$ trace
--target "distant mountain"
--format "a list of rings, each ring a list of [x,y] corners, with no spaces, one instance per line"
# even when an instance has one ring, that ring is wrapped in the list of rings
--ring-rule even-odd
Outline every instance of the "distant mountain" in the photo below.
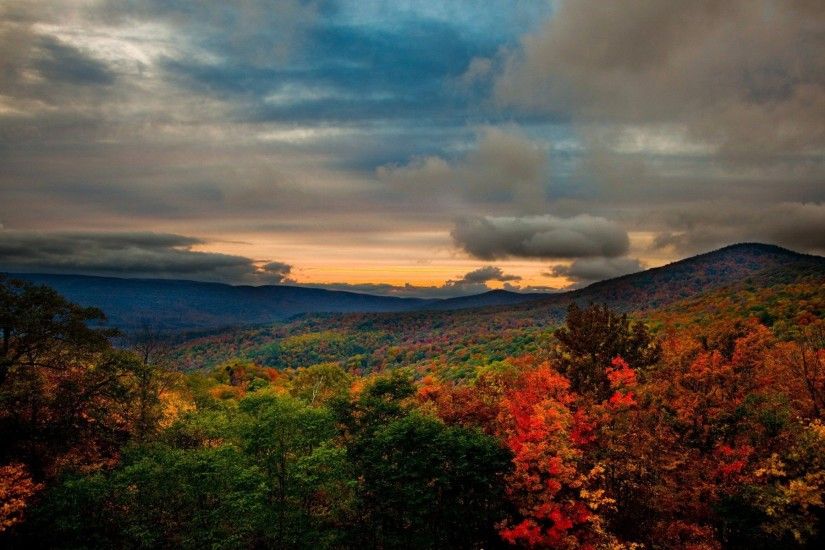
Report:
[[[30,274],[10,274],[15,277],[50,286],[74,302],[102,308],[113,326],[129,331],[147,324],[162,330],[187,331],[256,325],[286,320],[298,314],[329,313],[394,313],[420,311],[422,315],[437,315],[437,311],[470,310],[467,315],[479,316],[487,311],[546,321],[560,320],[571,300],[584,305],[591,302],[604,303],[618,310],[629,311],[658,308],[706,292],[748,280],[760,285],[787,283],[803,278],[825,279],[825,258],[801,254],[772,245],[746,243],[734,245],[652,269],[596,283],[579,290],[555,294],[526,294],[497,290],[476,295],[440,300],[389,297],[284,285],[253,287],[177,280],[133,279],[72,275]]]
[[[797,253],[777,246],[757,243],[743,243],[728,246],[718,250],[684,259],[664,266],[595,283],[579,290],[546,296],[521,306],[524,310],[542,311],[550,317],[563,316],[564,310],[573,300],[583,306],[589,303],[603,303],[621,311],[630,311],[654,309],[710,291],[748,281],[752,284],[763,286],[788,283],[804,279],[819,279],[825,284],[825,257]]]
[[[138,329],[145,324],[155,329],[177,331],[210,329],[270,323],[284,320],[299,313],[330,312],[382,312],[403,311],[425,307],[428,300],[377,296],[349,292],[290,286],[242,286],[181,280],[141,279],[70,275],[21,273],[9,276],[49,286],[76,303],[98,307],[106,313],[110,325],[129,331]]]
[[[99,307],[106,313],[109,324],[129,332],[145,325],[165,331],[183,331],[204,330],[264,324],[288,319],[299,313],[396,312],[424,309],[431,307],[448,310],[497,305],[512,305],[543,296],[536,294],[522,294],[504,291],[493,291],[471,296],[441,300],[391,297],[286,285],[242,286],[181,280],[137,279],[76,275],[12,273],[11,277],[22,279],[52,287],[72,301],[82,305]]]
[[[451,310],[484,307],[495,306],[506,306],[520,304],[545,298],[547,297],[547,293],[521,293],[498,289],[475,295],[465,296],[433,301],[428,304],[424,305],[422,309],[433,310]]]

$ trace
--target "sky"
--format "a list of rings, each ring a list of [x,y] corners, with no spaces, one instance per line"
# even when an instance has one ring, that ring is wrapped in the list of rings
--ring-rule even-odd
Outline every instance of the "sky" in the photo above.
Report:
[[[0,270],[175,278],[246,284],[296,284],[404,296],[447,297],[500,288],[522,291],[557,291],[655,266],[737,242],[758,241],[816,254],[825,254],[825,4],[817,0],[627,0],[619,3],[600,0],[237,0],[5,0],[0,3]]]

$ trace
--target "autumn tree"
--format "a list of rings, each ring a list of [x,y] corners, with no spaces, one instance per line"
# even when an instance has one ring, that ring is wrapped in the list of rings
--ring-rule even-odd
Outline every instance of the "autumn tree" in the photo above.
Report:
[[[795,341],[782,345],[777,352],[777,356],[790,375],[798,384],[802,392],[807,398],[810,408],[810,416],[821,418],[825,410],[825,323],[818,321],[802,328],[800,337]]]
[[[292,378],[290,386],[290,393],[294,396],[302,399],[311,405],[318,405],[326,402],[335,397],[346,393],[353,378],[336,363],[321,363],[299,369]]]
[[[144,324],[139,331],[130,338],[130,347],[138,359],[133,370],[132,383],[135,397],[134,428],[135,438],[142,442],[155,432],[163,415],[162,395],[165,391],[170,390],[179,382],[180,377],[175,373],[169,355],[169,345],[158,328]]]
[[[570,382],[545,362],[524,371],[514,388],[503,397],[500,416],[501,437],[513,454],[514,469],[508,477],[507,495],[517,507],[518,515],[502,525],[500,532],[503,539],[509,542],[535,548],[579,548],[586,545],[604,542],[607,536],[600,516],[601,508],[609,505],[594,482],[602,474],[598,468],[584,469],[582,446],[589,442],[591,427],[586,417],[570,408],[576,398],[570,391]]]
[[[134,414],[135,390],[139,384],[140,360],[132,353],[112,348],[108,339],[114,332],[88,326],[105,320],[98,309],[81,307],[68,301],[50,288],[0,277],[0,322],[2,353],[0,360],[0,435],[4,443],[0,451],[0,462],[22,462],[37,481],[56,476],[64,469],[100,467],[115,459],[120,448],[134,432],[138,415]]]
[[[14,463],[0,466],[0,533],[6,531],[22,521],[32,498],[36,494],[42,489],[42,484],[35,483],[22,463]]]

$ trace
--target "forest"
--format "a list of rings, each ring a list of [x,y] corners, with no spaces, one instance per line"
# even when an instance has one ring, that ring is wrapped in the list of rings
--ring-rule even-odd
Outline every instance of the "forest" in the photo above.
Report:
[[[0,546],[11,548],[598,548],[613,549],[821,548],[825,542],[825,301],[821,279],[803,278],[758,286],[749,282],[629,314],[600,304],[570,304],[563,319],[554,320],[528,309],[506,308],[461,312],[307,315],[285,323],[207,335],[183,342],[168,341],[150,327],[128,337],[105,327],[103,311],[74,304],[46,286],[0,278],[0,441]]]

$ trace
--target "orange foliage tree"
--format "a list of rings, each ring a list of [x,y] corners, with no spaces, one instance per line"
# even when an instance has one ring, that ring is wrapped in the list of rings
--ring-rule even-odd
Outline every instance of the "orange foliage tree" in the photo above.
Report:
[[[572,409],[576,396],[570,392],[570,382],[545,362],[524,371],[511,389],[502,399],[499,419],[500,437],[513,454],[514,470],[508,481],[508,493],[521,517],[504,523],[499,530],[501,535],[507,542],[534,547],[577,548],[598,543],[604,536],[598,510],[607,503],[600,490],[591,490],[600,473],[598,469],[582,471],[582,446],[588,442],[590,428],[585,417]]]

